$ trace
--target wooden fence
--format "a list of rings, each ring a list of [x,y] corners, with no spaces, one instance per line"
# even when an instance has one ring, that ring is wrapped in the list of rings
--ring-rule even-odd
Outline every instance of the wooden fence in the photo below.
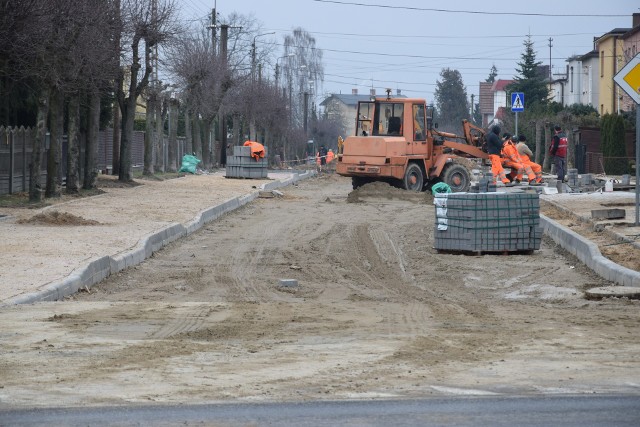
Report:
[[[29,167],[36,131],[32,128],[7,128],[0,126],[0,195],[10,194],[28,191],[30,178]],[[113,156],[113,129],[107,129],[99,132],[98,143],[98,151],[97,168],[104,172],[110,172]],[[144,132],[136,131],[133,136],[132,153],[132,164],[134,169],[141,169],[144,161]],[[40,175],[41,183],[44,187],[46,182],[47,166],[47,156],[50,144],[49,134],[47,134]],[[67,150],[67,140],[66,135],[63,139],[62,155],[60,173],[60,179],[66,176]],[[184,154],[185,138],[178,138],[177,158],[179,163]],[[162,143],[162,164],[167,165],[167,154],[168,140],[165,134]],[[82,147],[79,158],[80,176],[82,177],[84,173],[85,151]]]

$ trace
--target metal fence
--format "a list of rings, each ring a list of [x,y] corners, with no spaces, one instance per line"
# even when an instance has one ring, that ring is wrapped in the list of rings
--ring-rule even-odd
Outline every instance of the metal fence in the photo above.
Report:
[[[630,157],[604,157],[602,153],[587,152],[585,162],[584,173],[616,175],[630,174],[634,172],[635,159]]]
[[[34,128],[7,128],[0,126],[0,195],[9,194],[28,191],[30,178],[29,168],[36,132]],[[97,168],[106,173],[110,172],[113,156],[113,129],[107,129],[99,132],[98,143],[98,149]],[[145,133],[137,130],[133,136],[132,151],[132,164],[134,169],[142,168],[144,160],[144,141]],[[50,144],[50,139],[47,133],[45,148],[41,168],[40,178],[43,186],[46,182],[47,166],[47,157]],[[67,140],[66,135],[63,139],[62,156],[59,176],[61,181],[66,176],[67,162]],[[164,135],[162,143],[160,164],[168,165],[168,138]],[[177,155],[178,163],[184,154],[185,148],[184,138],[178,138]],[[79,159],[80,177],[84,175],[85,150],[81,148]]]

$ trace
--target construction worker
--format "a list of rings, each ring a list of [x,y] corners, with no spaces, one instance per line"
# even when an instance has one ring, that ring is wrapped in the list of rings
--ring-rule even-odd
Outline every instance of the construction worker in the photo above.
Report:
[[[320,172],[321,171],[322,171],[324,166],[326,166],[327,160],[327,150],[324,145],[321,145],[318,152],[317,153],[317,157],[316,157]]]
[[[512,136],[509,134],[505,134],[504,144],[502,150],[503,164],[511,169],[511,171],[508,177],[512,182],[519,183],[522,181],[524,173],[526,173],[530,184],[534,184],[536,176],[535,175],[530,167],[524,165],[519,155]]]
[[[327,163],[331,163],[333,161],[334,157],[334,151],[333,153],[332,149],[329,149],[326,157],[326,161]]]
[[[496,124],[487,135],[486,139],[487,141],[487,151],[491,162],[494,185],[498,178],[506,186],[511,186],[512,184],[506,176],[505,172],[502,166],[502,161],[501,154],[503,142],[499,135],[500,135],[500,127]]]
[[[535,175],[535,184],[542,184],[543,181],[542,176],[542,166],[532,161],[533,154],[529,148],[526,143],[526,139],[525,135],[521,134],[518,137],[518,143],[515,145],[523,165],[527,166],[531,168]]]
[[[565,182],[566,157],[567,153],[568,141],[566,134],[562,130],[560,126],[556,125],[554,128],[555,135],[553,136],[552,143],[550,147],[550,153],[554,158],[554,162],[557,174],[558,181]]]

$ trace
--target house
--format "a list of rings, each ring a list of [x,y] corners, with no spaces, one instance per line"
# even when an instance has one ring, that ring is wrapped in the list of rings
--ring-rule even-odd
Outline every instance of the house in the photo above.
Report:
[[[495,112],[493,108],[493,94],[491,90],[493,83],[489,82],[479,82],[479,106],[480,112],[482,116],[482,127],[487,127],[488,125],[493,119],[495,115]]]
[[[568,87],[568,72],[564,74],[553,74],[552,78],[549,85],[550,87],[549,97],[551,102],[555,102],[559,103],[563,105],[567,105]],[[549,79],[546,80],[549,82]]]
[[[640,13],[633,13],[633,28],[622,36],[623,42],[623,46],[624,62],[623,66],[627,63],[640,52]],[[635,104],[631,98],[625,93],[621,102],[621,110],[629,111],[633,109]]]
[[[562,105],[567,106],[576,104],[588,105],[598,109],[599,101],[599,83],[598,79],[599,67],[599,55],[597,49],[582,55],[576,55],[567,59],[566,73],[567,78]]]
[[[499,79],[492,83],[488,82],[480,82],[479,101],[482,118],[482,127],[488,127],[495,120],[503,120],[506,108],[510,106],[510,93],[507,92],[507,88],[514,80],[509,80]]]
[[[632,29],[630,28],[616,28],[594,40],[595,48],[598,52],[599,58],[599,78],[598,82],[599,90],[599,107],[597,108],[600,115],[616,113],[621,111],[621,99],[623,92],[613,81],[614,76],[624,65],[624,43],[623,36]]]
[[[319,104],[324,107],[326,114],[331,118],[337,118],[345,130],[347,136],[356,134],[356,118],[358,103],[362,101],[369,101],[372,96],[376,96],[375,89],[371,89],[369,95],[359,94],[357,89],[352,89],[352,94],[331,94]],[[398,89],[395,96],[405,98],[406,96],[402,95],[400,90]]]

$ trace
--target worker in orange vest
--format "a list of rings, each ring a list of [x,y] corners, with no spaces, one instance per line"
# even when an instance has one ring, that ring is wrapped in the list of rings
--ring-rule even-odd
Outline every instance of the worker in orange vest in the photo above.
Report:
[[[526,139],[525,135],[521,134],[518,137],[518,143],[516,144],[516,148],[523,164],[523,165],[528,166],[531,168],[535,175],[535,184],[538,185],[543,183],[542,174],[542,166],[532,161],[533,154],[529,148],[526,143]]]
[[[334,153],[331,148],[330,150],[329,148],[327,155],[327,163],[331,163],[333,161],[334,157]]]
[[[513,185],[506,176],[505,172],[502,166],[501,151],[504,142],[500,139],[500,127],[496,125],[492,127],[491,131],[487,133],[486,138],[488,155],[491,165],[494,185],[498,178],[505,186],[509,186]]]
[[[524,173],[526,173],[530,184],[536,183],[535,182],[536,177],[532,170],[529,166],[524,165],[520,157],[511,135],[507,133],[503,135],[504,139],[504,144],[502,150],[503,165],[511,168],[511,172],[508,177],[513,182],[518,183],[522,181]]]

